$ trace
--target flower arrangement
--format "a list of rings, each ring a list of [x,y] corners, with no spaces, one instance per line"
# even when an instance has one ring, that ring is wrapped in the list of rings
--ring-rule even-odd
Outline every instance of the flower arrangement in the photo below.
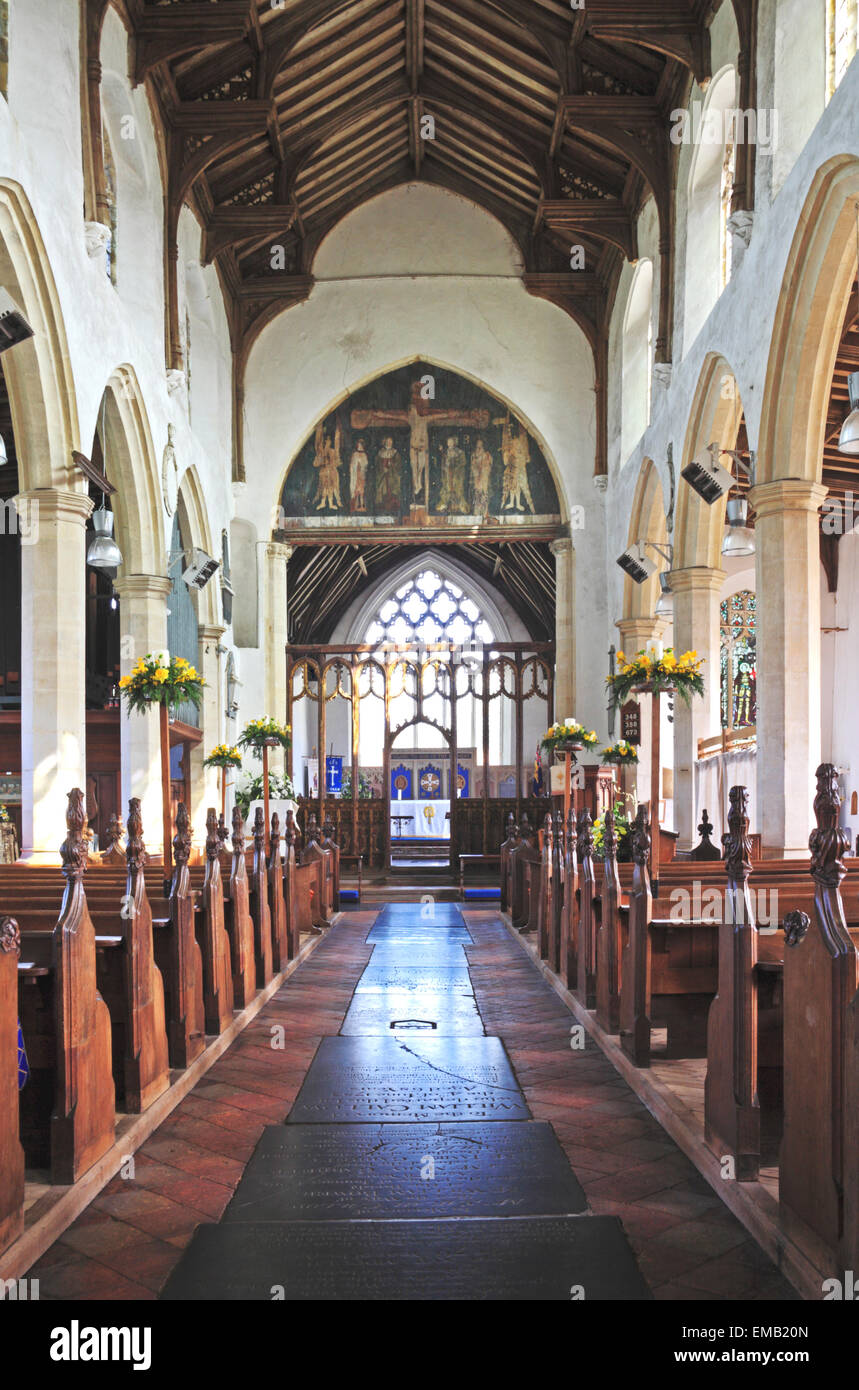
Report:
[[[4,804],[0,803],[0,824],[4,824],[9,823],[11,819],[10,814],[7,808]]]
[[[204,760],[204,767],[231,768],[241,768],[242,758],[238,747],[225,744],[218,744]]]
[[[258,753],[263,747],[275,744],[287,749],[291,742],[291,726],[283,725],[270,717],[249,721],[237,741],[239,748],[249,748]]]
[[[595,731],[588,731],[573,717],[561,723],[555,723],[548,729],[541,742],[541,747],[547,751],[563,750],[564,746],[570,744],[580,744],[590,748],[598,742],[598,737]]]
[[[240,789],[235,792],[235,804],[240,808],[243,818],[247,819],[250,806],[253,801],[262,800],[264,783],[262,773],[251,779]],[[291,779],[274,772],[269,772],[269,795],[271,799],[294,801],[295,797],[294,787]]]
[[[365,772],[359,770],[358,779],[358,800],[372,799],[373,794],[370,778]],[[343,774],[342,797],[346,799],[352,799],[352,774],[351,769],[346,769]]]
[[[185,658],[173,657],[166,651],[150,653],[140,658],[131,672],[120,680],[119,687],[127,700],[129,709],[143,714],[152,704],[162,704],[170,708],[189,702],[197,708],[201,705],[205,681]]]
[[[606,678],[612,702],[616,706],[624,701],[635,687],[649,683],[655,693],[675,688],[688,705],[693,694],[704,695],[704,684],[701,669],[704,658],[699,658],[696,651],[687,651],[678,657],[670,647],[663,652],[659,644],[647,650],[642,649],[629,661],[621,651],[617,653],[618,671]]]
[[[617,842],[617,862],[630,862],[632,857],[632,821],[622,799],[617,799],[614,804],[612,811]],[[605,812],[593,822],[594,859],[604,859],[604,836]]]
[[[633,765],[638,763],[638,756],[635,746],[630,744],[625,739],[621,739],[615,744],[607,746],[601,750],[601,759],[603,764]]]

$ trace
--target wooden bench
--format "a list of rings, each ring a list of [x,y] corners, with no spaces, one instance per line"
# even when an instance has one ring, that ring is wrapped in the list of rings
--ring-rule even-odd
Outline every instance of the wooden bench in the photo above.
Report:
[[[25,1176],[24,1152],[19,1139],[18,1044],[18,976],[20,967],[20,933],[17,922],[4,916],[0,921],[0,1253],[23,1231],[24,1220],[23,1211]]]

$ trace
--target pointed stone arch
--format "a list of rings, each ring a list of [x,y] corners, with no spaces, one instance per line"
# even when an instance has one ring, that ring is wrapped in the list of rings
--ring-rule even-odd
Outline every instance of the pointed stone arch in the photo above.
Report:
[[[189,527],[188,544],[204,549],[211,557],[218,558],[220,551],[220,543],[216,546],[203,490],[196,470],[192,465],[182,475],[179,492],[179,504],[183,509]],[[217,578],[213,577],[199,593],[198,619],[201,626],[213,626],[221,623],[221,610]]]
[[[706,460],[708,445],[713,441],[728,449],[735,447],[743,411],[742,401],[734,373],[724,358],[719,353],[709,353],[704,361],[694,395],[683,445],[680,472],[693,460]],[[701,566],[718,568],[725,522],[726,498],[708,505],[680,475],[678,482],[676,516],[674,528],[675,550],[673,568],[678,570]]]
[[[829,390],[847,302],[856,272],[856,204],[859,199],[859,157],[843,154],[826,161],[814,176],[800,216],[785,269],[774,323],[763,397],[756,480],[761,484],[780,479],[801,479],[811,483],[820,483]]]
[[[71,455],[79,440],[77,401],[66,334],[56,285],[36,218],[23,187],[13,181],[0,178],[0,281],[20,307],[35,334],[4,355],[3,368],[8,388],[19,461],[19,487],[22,492],[40,488],[58,488],[70,491],[84,491],[81,478],[76,477]]]
[[[123,557],[122,578],[135,574],[165,575],[167,566],[163,502],[158,464],[147,412],[135,370],[125,363],[113,372],[107,384],[99,412],[99,421],[107,475],[118,489],[111,502],[116,515],[116,535]]]
[[[634,494],[627,539],[628,547],[645,540],[667,547],[668,533],[663,486],[653,459],[645,458],[642,462]],[[623,607],[623,621],[652,618],[660,591],[658,573],[668,567],[664,559],[651,549],[647,555],[657,563],[657,570],[641,584],[637,584],[627,575],[624,580]]]

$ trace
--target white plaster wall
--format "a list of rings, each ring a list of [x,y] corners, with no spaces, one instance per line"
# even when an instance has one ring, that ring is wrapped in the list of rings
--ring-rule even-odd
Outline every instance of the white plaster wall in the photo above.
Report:
[[[175,425],[175,446],[181,472],[193,465],[199,476],[212,534],[218,540],[232,513],[229,369],[230,349],[222,298],[214,271],[203,271],[212,304],[213,327],[201,343],[200,433],[190,427],[183,393],[168,394],[165,367],[163,260],[163,191],[159,150],[145,89],[130,87],[127,33],[113,8],[106,14],[102,47],[106,116],[117,170],[119,283],[112,287],[101,255],[91,260],[84,247],[79,6],[67,0],[11,0],[9,101],[0,101],[0,173],[22,187],[33,208],[56,285],[68,343],[80,430],[76,446],[90,454],[104,388],[118,366],[129,364],[138,380],[159,466],[169,422]],[[123,114],[134,116],[134,139],[123,141],[120,123]],[[165,548],[169,545],[171,521],[161,508]]]
[[[584,526],[574,532],[580,641],[577,662],[579,712],[602,730],[604,666],[593,659],[606,631],[602,502],[592,486],[595,437],[592,357],[581,331],[564,312],[527,294],[516,275],[516,249],[493,218],[454,195],[426,187],[417,199],[408,185],[375,200],[340,223],[320,250],[319,266],[327,278],[315,286],[308,300],[277,319],[261,335],[248,363],[245,400],[247,488],[242,498],[243,513],[263,537],[269,533],[285,470],[303,440],[337,399],[395,365],[420,357],[473,377],[524,414],[554,463],[565,508],[582,506]],[[446,226],[457,227],[457,264],[479,268],[444,276]],[[428,235],[410,247],[416,206]]]

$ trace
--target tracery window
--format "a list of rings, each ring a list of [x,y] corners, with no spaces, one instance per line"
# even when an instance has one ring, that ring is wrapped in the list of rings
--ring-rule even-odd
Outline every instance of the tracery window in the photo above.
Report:
[[[827,0],[827,27],[826,80],[827,100],[832,96],[857,52],[857,0]]]
[[[484,644],[492,641],[494,634],[477,605],[463,590],[431,569],[427,569],[398,588],[395,594],[383,602],[377,616],[367,629],[365,641],[374,645],[388,642],[397,644],[450,642],[457,645]]]
[[[721,173],[720,194],[720,208],[721,212],[720,229],[720,265],[721,287],[723,290],[731,278],[732,264],[732,237],[728,224],[731,213],[731,204],[735,172],[736,148],[735,143],[731,140],[726,143]]]
[[[743,590],[722,601],[720,612],[721,725],[723,729],[734,729],[756,725],[756,594],[749,590]]]
[[[103,149],[105,184],[108,203],[108,210],[110,233],[110,241],[106,251],[106,267],[108,276],[113,286],[117,285],[117,248],[118,204],[116,166],[106,125],[103,129]]]

